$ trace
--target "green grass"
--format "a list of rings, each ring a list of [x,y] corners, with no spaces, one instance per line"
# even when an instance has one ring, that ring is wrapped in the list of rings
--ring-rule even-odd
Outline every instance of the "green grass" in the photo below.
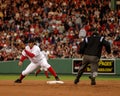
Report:
[[[18,78],[19,78],[19,74],[13,74],[15,75],[11,74],[0,74],[0,80],[14,80]],[[31,74],[27,76],[26,76],[25,80],[48,80],[47,78],[46,78],[44,74],[39,74],[37,77],[32,74]],[[116,76],[112,75],[114,76],[110,75],[106,76],[107,75],[101,75],[97,77],[97,80],[120,80],[120,76]],[[74,75],[59,75],[60,79],[63,80],[74,80],[76,76]],[[88,75],[83,75],[81,78],[81,80],[88,80]],[[54,79],[54,77],[50,75],[50,79],[49,80],[55,80]]]

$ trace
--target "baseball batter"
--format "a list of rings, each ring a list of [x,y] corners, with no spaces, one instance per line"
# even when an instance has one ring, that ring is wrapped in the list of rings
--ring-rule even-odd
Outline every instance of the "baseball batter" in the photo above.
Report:
[[[59,80],[59,78],[54,70],[50,64],[48,64],[48,63],[45,56],[43,54],[40,50],[40,48],[35,44],[34,39],[30,39],[28,42],[28,44],[22,52],[22,55],[18,64],[20,66],[24,63],[22,62],[26,59],[29,59],[31,62],[27,67],[25,70],[23,70],[19,78],[20,79],[15,80],[15,83],[22,83],[23,78],[27,75],[32,72],[37,68],[40,67],[45,68],[54,76],[56,80]]]

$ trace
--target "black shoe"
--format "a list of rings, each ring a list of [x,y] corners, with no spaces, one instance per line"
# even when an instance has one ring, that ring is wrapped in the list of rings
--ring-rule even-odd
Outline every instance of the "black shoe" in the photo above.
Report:
[[[79,81],[80,80],[76,78],[74,81],[74,84],[77,84]]]
[[[91,85],[96,85],[95,77],[89,76],[89,78],[91,81]]]
[[[21,83],[23,82],[19,79],[18,79],[13,82],[17,83]]]
[[[55,77],[56,81],[59,81],[60,80],[58,76]]]

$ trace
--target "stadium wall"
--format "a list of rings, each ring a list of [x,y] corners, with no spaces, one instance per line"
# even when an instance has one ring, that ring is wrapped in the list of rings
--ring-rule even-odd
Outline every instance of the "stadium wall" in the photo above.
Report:
[[[72,73],[73,69],[73,65],[72,62],[73,64],[73,59],[52,59],[48,60],[49,64],[51,64],[54,69],[55,69],[58,74],[74,74]],[[0,62],[0,74],[6,74],[4,73],[9,74],[17,74],[22,72],[26,67],[29,63],[29,61],[27,60],[24,62],[22,66],[19,66],[17,65],[18,63],[17,59],[16,61],[8,61]],[[120,59],[115,59],[115,74],[113,75],[120,75]]]

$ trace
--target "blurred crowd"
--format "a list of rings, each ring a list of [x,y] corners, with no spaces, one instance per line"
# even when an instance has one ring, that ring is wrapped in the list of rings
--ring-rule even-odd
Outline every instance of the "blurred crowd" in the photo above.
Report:
[[[110,0],[0,0],[0,61],[17,60],[20,58],[21,52],[24,48],[25,44],[26,45],[29,38],[35,38],[37,45],[40,46],[41,50],[45,50],[49,51],[50,57],[53,58],[81,58],[81,56],[78,52],[79,48],[79,44],[84,37],[89,36],[92,34],[93,30],[98,32],[106,38],[110,42],[112,49],[112,54],[111,58],[119,58],[120,56],[120,9],[112,10],[111,9],[111,5]],[[103,49],[102,58],[108,58],[107,54],[104,51],[104,47]]]

